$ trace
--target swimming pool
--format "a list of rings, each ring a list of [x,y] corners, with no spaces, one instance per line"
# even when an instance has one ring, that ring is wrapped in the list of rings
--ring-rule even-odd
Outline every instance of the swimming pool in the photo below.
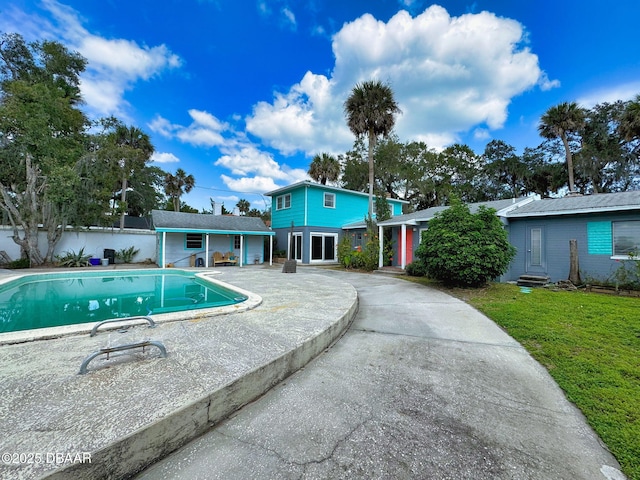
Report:
[[[0,333],[91,323],[114,318],[125,318],[144,315],[154,315],[194,310],[209,309],[238,304],[248,299],[246,292],[226,287],[217,282],[212,281],[204,275],[181,270],[169,269],[155,270],[124,270],[89,272],[76,272],[29,274],[0,284]]]

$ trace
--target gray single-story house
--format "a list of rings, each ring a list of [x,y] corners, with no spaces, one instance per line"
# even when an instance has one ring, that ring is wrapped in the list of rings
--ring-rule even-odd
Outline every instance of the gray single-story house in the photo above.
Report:
[[[569,273],[569,241],[576,239],[578,248],[578,258],[582,279],[607,279],[620,266],[620,262],[640,253],[640,191],[570,196],[547,199],[524,198],[469,204],[471,211],[475,211],[481,205],[494,209],[507,230],[510,243],[517,248],[516,256],[501,281],[516,281],[522,275],[547,276],[553,281],[568,279]],[[394,217],[379,224],[379,237],[382,239],[384,228],[392,228],[395,250],[392,264],[403,268],[413,260],[413,252],[420,242],[420,232],[428,227],[428,222],[438,212],[449,207],[432,208]],[[380,256],[380,266],[384,259]]]
[[[275,235],[260,218],[243,216],[186,213],[160,210],[152,210],[153,225],[157,235],[158,265],[163,268],[170,264],[176,267],[190,266],[195,261],[196,266],[214,266],[212,257],[215,252],[233,255],[233,264],[242,265],[265,262],[265,236],[271,242]],[[271,253],[268,262],[272,264]]]
[[[569,240],[577,240],[579,266],[582,278],[606,279],[620,266],[619,262],[630,259],[632,255],[640,253],[640,190],[619,193],[599,194],[538,200],[509,211],[506,215],[510,242],[517,248],[517,253],[506,275],[506,280],[517,280],[520,275],[535,275],[548,276],[553,281],[567,279],[569,275]]]

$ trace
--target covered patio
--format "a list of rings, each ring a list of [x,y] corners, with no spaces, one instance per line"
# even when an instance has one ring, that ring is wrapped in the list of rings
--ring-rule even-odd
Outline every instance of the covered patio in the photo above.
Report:
[[[272,266],[273,239],[276,234],[268,228],[260,218],[241,216],[185,213],[159,210],[152,211],[153,225],[157,235],[158,265],[162,268],[169,266],[181,267],[190,266],[195,258],[195,266],[214,267],[213,256],[216,252],[233,257],[233,261],[228,263],[242,267],[250,263],[267,263]],[[265,259],[265,236],[269,239],[269,256]]]

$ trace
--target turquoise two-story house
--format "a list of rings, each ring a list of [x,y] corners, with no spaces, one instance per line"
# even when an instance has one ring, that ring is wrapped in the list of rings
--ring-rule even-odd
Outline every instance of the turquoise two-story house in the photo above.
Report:
[[[369,194],[325,185],[309,181],[302,181],[267,193],[272,199],[272,230],[276,233],[277,249],[292,252],[293,258],[305,264],[337,263],[337,245],[342,236],[348,234],[354,237],[355,246],[365,233],[365,219],[368,213]],[[402,214],[402,206],[406,201],[387,198],[392,216]]]

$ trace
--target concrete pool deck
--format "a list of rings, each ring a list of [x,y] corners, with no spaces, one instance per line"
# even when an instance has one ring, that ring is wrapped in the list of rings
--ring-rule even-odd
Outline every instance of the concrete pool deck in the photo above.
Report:
[[[252,401],[317,355],[341,335],[357,311],[357,295],[353,286],[338,279],[329,280],[313,271],[292,275],[280,273],[281,266],[267,267],[248,266],[244,268],[218,268],[216,279],[255,293],[262,297],[262,303],[254,309],[239,313],[160,324],[152,330],[141,324],[122,333],[110,329],[90,338],[86,333],[39,341],[0,345],[0,454],[0,478],[13,479],[50,478],[124,478],[200,435],[243,405]],[[130,343],[148,339],[163,342],[168,352],[167,358],[160,358],[157,349],[150,348],[144,353],[113,353],[108,361],[103,355],[92,361],[87,375],[78,375],[83,358],[106,345]]]

